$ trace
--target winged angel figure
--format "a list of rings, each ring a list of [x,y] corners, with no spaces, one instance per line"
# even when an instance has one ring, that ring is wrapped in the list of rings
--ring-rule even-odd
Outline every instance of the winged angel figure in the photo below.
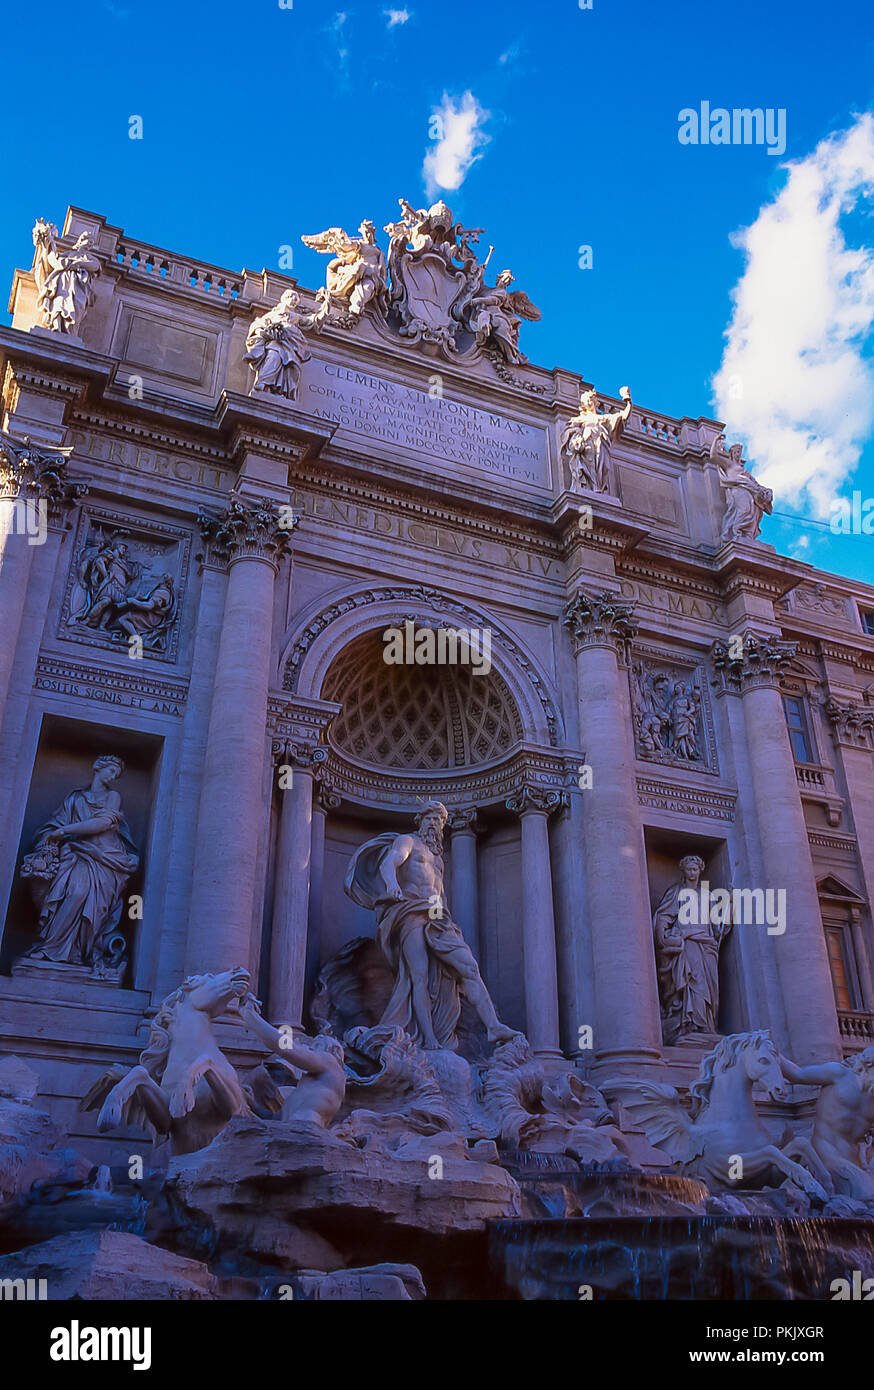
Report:
[[[492,288],[485,286],[470,299],[464,312],[465,326],[475,334],[477,346],[493,349],[509,365],[525,365],[529,361],[519,348],[519,334],[522,320],[537,322],[542,318],[541,312],[523,291],[509,289],[516,280],[511,271],[505,270],[498,275],[496,285]]]
[[[334,227],[316,235],[302,236],[302,241],[310,248],[333,257],[327,268],[326,285],[317,293],[321,308],[307,325],[318,331],[326,321],[342,322],[345,317],[356,323],[372,301],[386,312],[388,308],[387,264],[384,253],[377,243],[374,223],[366,220],[360,225],[358,238],[349,237],[341,228]]]
[[[787,1089],[780,1055],[767,1029],[722,1038],[715,1049],[703,1059],[698,1077],[691,1087],[691,1118],[684,1112],[678,1092],[671,1086],[639,1081],[616,1083],[617,1095],[634,1123],[644,1130],[649,1142],[665,1151],[686,1175],[703,1178],[713,1190],[772,1185],[776,1174],[791,1180],[809,1196],[824,1203],[834,1188],[828,1173],[808,1140],[795,1137],[775,1145],[758,1116],[752,1094],[756,1085],[772,1100],[784,1099]]]

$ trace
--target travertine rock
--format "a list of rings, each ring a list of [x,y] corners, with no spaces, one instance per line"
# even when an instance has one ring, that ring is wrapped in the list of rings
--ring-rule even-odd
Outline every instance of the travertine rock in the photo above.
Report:
[[[85,1180],[91,1166],[73,1150],[56,1148],[62,1137],[48,1115],[33,1105],[40,1080],[25,1063],[14,1057],[5,1057],[0,1062],[0,1210],[27,1195],[35,1182],[46,1180]]]
[[[404,1160],[381,1149],[371,1154],[321,1128],[236,1117],[206,1150],[173,1158],[168,1167],[167,1198],[183,1223],[201,1231],[211,1231],[215,1248],[262,1261],[290,1261],[301,1242],[300,1231],[317,1234],[341,1248],[346,1262],[362,1249],[377,1255],[382,1240],[403,1234],[443,1236],[482,1231],[486,1222],[519,1213],[520,1203],[518,1185],[503,1169],[454,1155],[454,1136],[448,1154],[442,1151],[440,1134],[422,1140],[421,1154]],[[442,1158],[442,1177],[432,1177],[431,1158]]]
[[[0,1279],[46,1279],[48,1300],[84,1299],[163,1300],[209,1300],[217,1297],[218,1282],[203,1264],[152,1245],[132,1234],[109,1230],[100,1232],[74,1232],[0,1258]]]

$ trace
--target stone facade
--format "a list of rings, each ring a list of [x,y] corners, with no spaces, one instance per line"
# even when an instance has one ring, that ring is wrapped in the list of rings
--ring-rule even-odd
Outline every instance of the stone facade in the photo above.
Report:
[[[448,807],[445,846],[449,903],[501,1020],[525,1035],[548,1071],[570,1062],[612,1096],[632,1077],[686,1087],[718,1035],[766,1030],[797,1065],[840,1058],[874,1043],[874,704],[874,590],[781,556],[755,536],[768,502],[714,420],[665,417],[622,396],[603,398],[573,371],[532,366],[518,348],[518,321],[538,313],[503,274],[489,290],[464,232],[406,206],[386,259],[370,236],[309,240],[337,257],[319,296],[274,271],[235,273],[138,242],[100,216],[72,208],[52,251],[63,272],[65,247],[90,279],[64,319],[64,281],[46,286],[44,232],[33,269],[14,274],[11,327],[0,330],[3,401],[0,484],[11,521],[2,538],[0,684],[0,1050],[25,1058],[56,1121],[88,1156],[106,1163],[130,1150],[77,1105],[107,1065],[132,1066],[144,1044],[143,1021],[188,976],[246,969],[269,1018],[307,1027],[319,972],[357,937],[373,938],[373,917],[342,891],[350,857],[380,830],[404,831],[429,801]],[[664,963],[657,948],[681,860],[692,857],[711,887],[786,892],[785,933],[736,920],[711,952],[713,997],[687,1029],[665,1020]],[[105,755],[124,764],[110,791],[88,793],[132,847],[124,874],[107,849],[87,888],[102,904],[86,952],[68,953],[70,892],[53,908],[58,847],[50,829]],[[488,665],[385,663],[385,632],[406,629],[488,634]],[[239,1024],[217,1024],[229,1056],[252,1061],[258,1050]],[[36,510],[46,527],[38,538],[14,521]]]

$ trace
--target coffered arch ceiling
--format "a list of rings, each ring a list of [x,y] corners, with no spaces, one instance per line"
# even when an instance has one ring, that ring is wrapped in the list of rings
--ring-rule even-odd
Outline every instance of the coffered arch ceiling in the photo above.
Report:
[[[355,638],[333,661],[322,685],[322,698],[342,706],[329,731],[329,742],[338,753],[370,766],[413,773],[450,772],[485,765],[505,757],[522,738],[522,721],[507,684],[494,669],[488,674],[477,674],[470,665],[387,665],[384,659],[385,645],[381,631],[372,630]]]

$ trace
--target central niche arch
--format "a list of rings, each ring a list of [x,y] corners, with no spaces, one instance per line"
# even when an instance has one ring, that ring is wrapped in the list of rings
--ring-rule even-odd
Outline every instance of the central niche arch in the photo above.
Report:
[[[411,773],[452,773],[503,759],[523,737],[521,719],[507,684],[495,670],[478,676],[469,665],[446,666],[387,665],[384,659],[385,645],[381,630],[371,630],[357,637],[334,658],[322,685],[322,698],[342,706],[329,731],[329,742],[337,753],[371,766]]]

